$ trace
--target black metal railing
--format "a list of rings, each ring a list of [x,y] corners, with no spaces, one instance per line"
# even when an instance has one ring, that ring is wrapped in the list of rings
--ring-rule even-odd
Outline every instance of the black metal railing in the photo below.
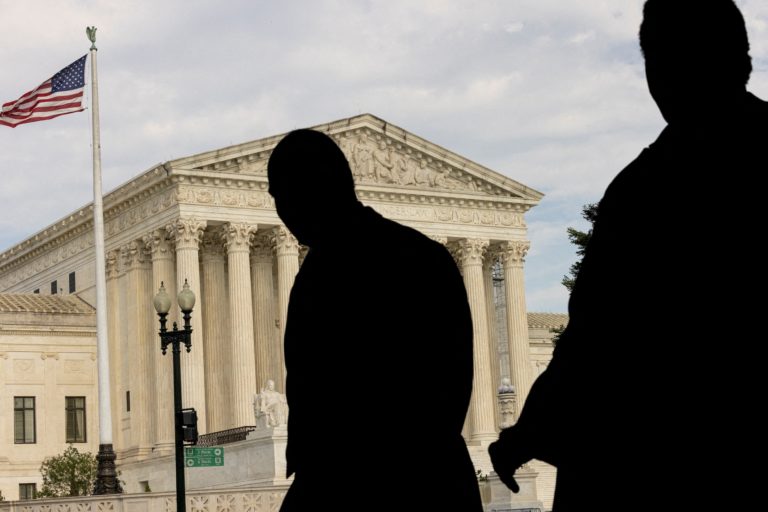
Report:
[[[245,440],[249,432],[255,431],[256,427],[254,426],[244,426],[200,435],[198,439],[197,446],[216,446]]]

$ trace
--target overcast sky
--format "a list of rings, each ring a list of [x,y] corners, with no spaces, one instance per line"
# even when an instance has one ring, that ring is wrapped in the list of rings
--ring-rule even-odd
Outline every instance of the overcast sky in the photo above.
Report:
[[[566,312],[568,294],[559,282],[576,257],[566,235],[567,226],[586,227],[580,216],[581,205],[598,200],[612,177],[656,137],[664,124],[647,92],[637,38],[643,0],[306,0],[302,1],[96,0],[0,0],[3,23],[0,39],[0,102],[12,101],[88,51],[85,26],[97,25],[104,191],[108,191],[154,165],[167,160],[368,112],[547,194],[527,216],[532,247],[526,265],[528,309],[532,311]],[[89,112],[11,128],[0,126],[1,205],[0,250],[7,248],[92,200]],[[768,1],[739,0],[750,31],[754,71],[749,89],[768,99]]]

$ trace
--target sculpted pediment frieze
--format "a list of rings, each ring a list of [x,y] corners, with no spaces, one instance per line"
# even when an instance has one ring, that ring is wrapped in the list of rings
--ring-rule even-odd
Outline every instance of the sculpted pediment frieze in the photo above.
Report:
[[[392,126],[373,116],[364,115],[314,128],[330,134],[337,142],[348,159],[356,183],[360,186],[391,187],[413,191],[419,190],[453,192],[503,198],[516,198],[539,201],[541,194],[435,145]],[[268,160],[272,149],[281,138],[277,136],[234,147],[229,151],[200,155],[178,162],[183,168],[210,173],[223,173],[266,177]]]
[[[355,182],[360,185],[384,185],[414,189],[488,193],[499,196],[513,196],[509,192],[486,183],[481,178],[455,168],[432,156],[409,147],[405,144],[388,138],[369,129],[368,128],[332,134],[349,161]],[[267,163],[272,150],[268,150],[195,168],[200,171],[230,173],[267,177]]]

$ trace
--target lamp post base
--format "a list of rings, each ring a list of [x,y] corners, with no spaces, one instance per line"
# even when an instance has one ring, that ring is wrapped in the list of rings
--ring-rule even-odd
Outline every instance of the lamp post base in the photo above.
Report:
[[[112,444],[100,444],[98,453],[96,457],[98,462],[97,474],[93,493],[94,495],[117,494],[121,494],[123,491],[118,478],[115,465],[116,456],[113,450]]]

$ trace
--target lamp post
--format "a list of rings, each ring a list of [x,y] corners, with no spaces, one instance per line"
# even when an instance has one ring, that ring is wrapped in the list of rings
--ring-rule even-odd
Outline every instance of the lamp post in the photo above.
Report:
[[[161,349],[164,356],[168,345],[172,344],[173,366],[175,433],[176,496],[177,502],[177,512],[185,512],[184,444],[184,430],[182,406],[182,392],[180,362],[180,344],[184,344],[188,353],[191,349],[191,313],[195,303],[195,295],[190,289],[186,278],[182,290],[176,298],[183,315],[184,323],[183,329],[179,330],[175,321],[171,332],[166,328],[167,316],[171,306],[171,298],[167,293],[162,282],[159,291],[153,299],[153,304],[158,314],[160,322]]]

